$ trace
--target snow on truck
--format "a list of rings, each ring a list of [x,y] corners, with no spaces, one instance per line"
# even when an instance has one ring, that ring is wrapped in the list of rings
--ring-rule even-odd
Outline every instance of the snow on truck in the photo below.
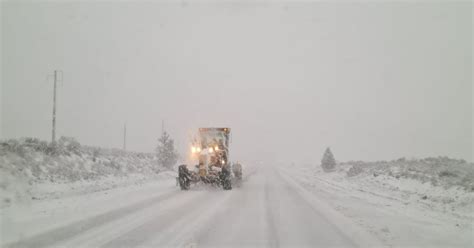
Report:
[[[229,146],[230,128],[199,128],[198,136],[192,141],[191,154],[193,160],[198,162],[194,167],[189,169],[187,165],[183,164],[178,167],[178,176],[177,180],[181,190],[186,190],[190,188],[191,183],[196,183],[200,182],[221,187],[225,190],[232,190],[232,181],[240,181],[242,178],[242,167],[238,162],[231,166],[229,159]]]

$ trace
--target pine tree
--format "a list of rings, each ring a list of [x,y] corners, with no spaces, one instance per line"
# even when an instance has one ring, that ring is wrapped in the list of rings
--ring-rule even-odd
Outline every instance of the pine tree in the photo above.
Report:
[[[172,169],[173,167],[177,162],[178,158],[178,154],[174,147],[174,141],[167,132],[163,132],[162,136],[158,139],[158,145],[156,149],[158,161],[158,165],[162,166],[169,169]]]
[[[324,171],[330,171],[334,169],[336,164],[335,158],[334,157],[329,147],[325,150],[325,152],[321,161],[321,167],[322,167]]]

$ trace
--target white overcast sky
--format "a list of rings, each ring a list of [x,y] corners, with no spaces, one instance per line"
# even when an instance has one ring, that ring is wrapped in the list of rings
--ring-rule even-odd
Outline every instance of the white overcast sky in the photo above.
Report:
[[[233,132],[232,159],[318,163],[326,146],[331,146],[337,160],[372,160],[445,155],[473,161],[472,5],[469,1],[453,3],[442,2],[354,3],[266,3],[254,4],[232,3],[215,4],[211,3],[107,2],[2,2],[1,11],[2,72],[0,138],[36,137],[47,140],[51,137],[52,81],[46,77],[56,69],[63,71],[64,78],[58,89],[57,136],[74,136],[83,144],[108,147],[122,147],[122,125],[127,121],[129,150],[152,152],[161,131],[161,121],[165,119],[165,128],[176,140],[181,153],[188,151],[188,135],[198,127],[213,126],[231,127]]]

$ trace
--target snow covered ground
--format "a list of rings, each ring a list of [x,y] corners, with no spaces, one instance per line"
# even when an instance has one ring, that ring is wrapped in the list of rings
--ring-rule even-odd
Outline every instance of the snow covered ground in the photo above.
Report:
[[[291,177],[318,198],[322,200],[372,233],[386,244],[398,247],[472,247],[474,238],[473,226],[474,220],[474,192],[463,187],[447,187],[440,185],[435,186],[429,181],[424,182],[418,179],[400,177],[391,175],[389,170],[384,171],[380,170],[374,175],[371,170],[362,171],[356,175],[349,171],[353,170],[349,164],[342,164],[334,171],[326,174],[319,166],[311,165],[300,166],[296,165],[280,167],[283,172]]]
[[[32,201],[19,203],[0,209],[0,213],[2,222],[1,229],[1,240],[2,244],[20,240],[29,237],[56,230],[61,230],[72,223],[80,223],[80,229],[87,228],[90,224],[86,225],[84,221],[90,218],[97,217],[99,222],[105,221],[109,218],[114,218],[116,215],[109,213],[117,209],[125,209],[130,206],[139,210],[146,202],[156,198],[163,193],[163,188],[173,189],[175,178],[169,175],[163,175],[163,178],[155,181],[149,181],[132,184],[128,184],[99,191],[91,191],[80,194],[66,195],[55,199],[49,198],[32,200]],[[51,236],[52,240],[56,237]],[[37,246],[32,244],[30,247]]]
[[[233,190],[229,191],[197,184],[188,191],[181,191],[176,185],[175,172],[154,170],[152,162],[141,155],[116,151],[108,154],[104,150],[101,156],[84,153],[80,155],[48,157],[27,153],[22,156],[3,150],[1,171],[9,178],[2,178],[2,199],[17,199],[9,201],[0,208],[1,227],[0,246],[5,247],[288,247],[473,247],[473,209],[474,197],[469,178],[463,176],[470,174],[470,167],[460,162],[448,167],[431,160],[414,163],[402,161],[380,165],[360,162],[339,164],[333,172],[325,173],[316,165],[259,164],[243,164],[244,178],[241,185],[235,185]],[[89,168],[78,175],[88,175],[92,172],[96,176],[77,179],[73,175],[64,177],[69,180],[45,180],[49,165],[44,165],[44,161],[68,161],[62,172],[62,176],[74,172],[79,168]],[[115,169],[94,171],[90,166],[80,166],[81,162],[107,167],[116,163]],[[19,163],[29,169],[18,172],[14,169]],[[36,167],[41,168],[35,175],[24,172]],[[99,163],[106,159],[115,163]]]
[[[72,138],[60,138],[55,153],[51,148],[51,144],[32,138],[26,138],[18,140],[11,140],[0,142],[0,201],[0,209],[18,203],[27,204],[39,199],[54,199],[74,195],[78,195],[140,183],[158,179],[166,175],[164,168],[158,166],[154,154],[130,152],[116,149],[107,149],[94,147],[82,146]]]
[[[206,187],[196,187],[189,191],[181,191],[176,187],[172,178],[138,186],[134,186],[53,200],[40,200],[23,207],[11,207],[2,209],[2,228],[2,245],[6,247],[239,247],[243,246],[262,247],[272,246],[293,247],[336,246],[341,247],[382,246],[379,240],[352,221],[312,195],[292,179],[274,167],[266,165],[259,168],[247,166],[242,185],[230,191]]]

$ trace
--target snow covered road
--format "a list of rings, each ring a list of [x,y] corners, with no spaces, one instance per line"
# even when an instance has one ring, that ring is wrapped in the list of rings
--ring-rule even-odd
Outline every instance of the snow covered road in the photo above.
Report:
[[[248,171],[241,186],[229,191],[204,187],[195,188],[188,191],[181,191],[167,180],[168,185],[161,185],[151,195],[150,188],[128,192],[116,197],[111,197],[109,203],[102,201],[91,201],[91,205],[84,205],[84,210],[98,208],[108,204],[110,209],[95,215],[88,215],[84,217],[42,232],[31,235],[26,234],[20,239],[6,244],[7,247],[243,247],[337,247],[380,246],[377,240],[359,228],[350,221],[307,192],[290,178],[269,165]],[[124,201],[133,200],[132,204],[112,206],[120,199]],[[94,207],[93,204],[102,204]],[[76,211],[76,215],[82,215]]]

